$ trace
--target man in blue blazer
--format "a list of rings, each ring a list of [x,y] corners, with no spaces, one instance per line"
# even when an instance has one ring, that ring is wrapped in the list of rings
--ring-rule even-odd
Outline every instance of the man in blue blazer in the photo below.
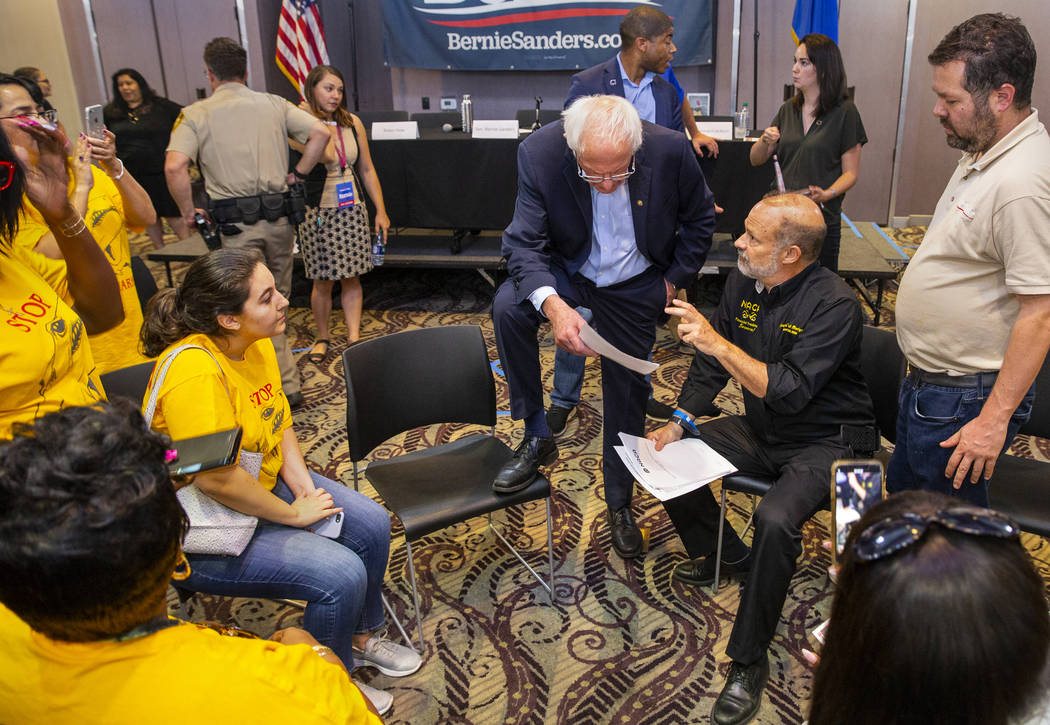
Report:
[[[644,359],[653,345],[656,325],[676,291],[690,282],[704,262],[714,228],[714,203],[690,144],[683,135],[642,121],[634,107],[621,97],[606,95],[581,98],[566,111],[563,121],[545,126],[521,142],[518,153],[518,195],[513,219],[503,234],[503,253],[507,257],[509,278],[499,289],[492,308],[496,340],[510,392],[512,418],[525,420],[525,435],[515,454],[494,479],[494,491],[507,494],[529,486],[540,466],[555,462],[558,450],[544,417],[537,333],[543,318],[551,321],[557,346],[578,355],[596,355],[579,337],[584,321],[574,308],[581,305],[593,310],[593,326],[608,342],[629,355]],[[648,387],[642,375],[602,357],[604,486],[614,549],[626,559],[642,552],[642,538],[630,512],[634,479],[613,450],[620,432],[642,435]]]
[[[682,102],[672,84],[659,75],[666,71],[676,49],[672,41],[674,28],[671,19],[663,12],[651,6],[637,6],[626,15],[620,25],[621,51],[610,60],[575,74],[572,78],[565,108],[582,95],[609,94],[627,98],[638,110],[642,119],[683,133]]]

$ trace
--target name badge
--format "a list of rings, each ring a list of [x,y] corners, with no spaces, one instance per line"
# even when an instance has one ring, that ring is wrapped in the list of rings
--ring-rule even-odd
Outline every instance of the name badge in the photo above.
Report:
[[[336,185],[337,203],[340,208],[353,205],[355,203],[354,186],[352,181],[346,181]]]

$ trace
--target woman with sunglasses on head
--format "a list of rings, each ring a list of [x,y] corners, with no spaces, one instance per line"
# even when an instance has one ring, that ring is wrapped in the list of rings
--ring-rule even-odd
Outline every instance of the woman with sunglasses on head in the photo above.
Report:
[[[846,74],[839,48],[831,38],[817,33],[804,36],[799,43],[793,58],[792,75],[796,94],[781,106],[771,124],[749,150],[752,166],[764,165],[775,153],[782,168],[784,184],[788,190],[808,190],[808,195],[821,206],[827,227],[827,232],[819,259],[822,266],[837,272],[841,224],[840,217],[844,194],[856,184],[859,177],[861,147],[868,141],[858,110],[848,96]]]
[[[147,193],[158,216],[166,219],[179,239],[187,238],[190,232],[168,190],[164,170],[165,153],[173,126],[178,118],[182,107],[173,101],[157,95],[138,71],[131,68],[121,68],[112,75],[113,100],[103,109],[106,126],[116,135],[116,153]],[[146,226],[146,232],[155,248],[164,247],[162,223],[158,220]]]
[[[814,680],[810,725],[939,725],[1033,725],[1050,722],[1047,697],[1050,690],[1050,624],[1043,584],[1019,539],[1019,527],[1003,515],[930,492],[901,492],[872,507],[852,528],[841,563],[828,631]]]
[[[96,366],[86,336],[110,329],[123,320],[119,289],[110,264],[67,195],[68,175],[66,160],[68,143],[61,133],[35,111],[35,106],[20,113],[1,114],[0,123],[0,313],[3,329],[0,339],[0,441],[11,438],[13,423],[28,422],[41,415],[66,406],[91,404],[104,397]],[[65,261],[65,275],[56,275],[54,269],[10,242],[18,231],[24,198],[32,202],[55,239]],[[7,137],[18,136],[17,159]],[[4,105],[5,86],[0,85],[0,105]]]
[[[177,725],[202,714],[208,722],[362,723],[380,722],[333,653],[302,630],[282,629],[269,642],[238,631],[223,637],[217,631],[168,617],[166,601],[168,581],[189,574],[180,546],[188,526],[168,474],[166,455],[173,443],[165,436],[149,432],[138,410],[127,400],[105,405],[74,407],[48,414],[19,429],[14,440],[0,449],[0,638],[0,722],[66,724],[152,723]]]
[[[189,554],[193,574],[181,584],[189,590],[221,595],[306,600],[303,627],[347,663],[373,666],[389,676],[411,675],[422,663],[416,651],[382,638],[377,632],[385,625],[381,589],[388,561],[391,522],[385,509],[370,498],[308,469],[292,427],[291,410],[282,388],[275,350],[270,338],[284,331],[288,302],[276,289],[274,279],[257,250],[225,249],[211,252],[191,263],[179,288],[162,290],[150,301],[141,335],[145,354],[160,358],[147,393],[157,395],[152,426],[177,440],[240,427],[243,431],[241,449],[261,456],[261,469],[255,478],[240,466],[199,474],[194,483],[201,492],[232,509],[261,519],[246,547],[239,555]],[[342,530],[332,539],[308,531],[341,511],[343,515]],[[391,694],[361,686],[382,715],[391,706]],[[172,362],[157,382],[170,356]]]
[[[363,293],[359,276],[372,270],[370,228],[362,187],[376,207],[374,232],[386,239],[390,223],[386,213],[381,186],[370,156],[365,128],[360,119],[347,111],[342,73],[333,66],[321,65],[312,69],[304,82],[305,98],[302,107],[327,124],[331,136],[323,158],[328,172],[319,206],[308,206],[305,221],[299,226],[307,277],[313,281],[311,304],[319,335],[307,357],[317,365],[323,362],[329,350],[329,324],[334,283],[340,281],[341,301],[350,343],[359,340]],[[302,149],[293,142],[293,148]]]

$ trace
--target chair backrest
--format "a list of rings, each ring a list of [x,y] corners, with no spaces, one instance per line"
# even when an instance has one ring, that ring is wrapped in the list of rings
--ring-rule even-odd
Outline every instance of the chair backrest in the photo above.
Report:
[[[521,109],[516,112],[516,118],[519,128],[530,128],[535,121],[536,114],[534,108],[530,109]],[[545,125],[553,123],[560,119],[562,111],[559,109],[540,109],[540,124]]]
[[[135,365],[104,373],[100,377],[107,399],[112,400],[116,397],[124,397],[141,406],[156,361],[148,361]]]
[[[409,115],[407,111],[401,110],[375,110],[371,111],[361,111],[355,112],[369,132],[373,122],[396,122],[409,120]]]
[[[412,113],[411,120],[416,121],[420,129],[428,129],[441,128],[443,124],[447,123],[455,127],[461,124],[461,116],[459,111],[450,111],[446,112],[432,112]]]
[[[876,419],[881,435],[891,442],[895,442],[895,428],[899,388],[905,374],[906,361],[898,345],[895,333],[889,330],[868,326],[864,326],[862,334],[861,363],[862,372],[872,400]]]
[[[156,281],[148,267],[140,256],[132,256],[130,261],[133,277],[141,307],[144,313],[148,302],[158,291],[158,287]]]
[[[347,395],[347,432],[351,461],[360,461],[378,445],[396,434],[418,427],[449,422],[494,426],[496,421],[495,385],[482,332],[478,326],[445,326],[405,331],[355,343],[342,353]]]
[[[783,92],[783,100],[786,101],[795,96],[796,90],[793,84],[785,84]],[[847,89],[847,96],[850,101],[854,101],[855,97],[855,86],[849,86]]]
[[[1020,428],[1019,432],[1023,434],[1032,435],[1042,438],[1050,438],[1050,353],[1045,358],[1035,381],[1036,391],[1036,396],[1031,416],[1028,422]]]

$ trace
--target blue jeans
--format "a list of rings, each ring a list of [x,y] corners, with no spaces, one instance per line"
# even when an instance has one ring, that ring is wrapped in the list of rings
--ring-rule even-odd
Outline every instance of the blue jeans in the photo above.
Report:
[[[238,557],[193,554],[187,555],[192,571],[190,577],[176,585],[193,591],[226,596],[294,599],[308,601],[303,617],[303,627],[321,643],[330,647],[347,665],[353,667],[352,634],[377,631],[384,623],[381,589],[388,561],[390,538],[390,519],[386,509],[366,496],[311,471],[314,484],[332,495],[336,505],[344,509],[343,527],[337,539],[329,539],[302,529],[261,520],[247,548]],[[295,497],[279,477],[273,493],[287,503]]]
[[[920,384],[906,378],[900,387],[895,448],[888,467],[886,486],[888,492],[914,489],[929,490],[960,498],[982,507],[989,506],[989,487],[986,478],[973,485],[967,477],[959,490],[953,487],[952,480],[943,474],[954,448],[940,448],[939,443],[949,438],[967,423],[977,417],[991,391],[991,386],[976,388],[961,388]],[[1034,385],[1027,393],[1008,424],[1003,451],[1009,446],[1019,429],[1030,417],[1035,394]]]

